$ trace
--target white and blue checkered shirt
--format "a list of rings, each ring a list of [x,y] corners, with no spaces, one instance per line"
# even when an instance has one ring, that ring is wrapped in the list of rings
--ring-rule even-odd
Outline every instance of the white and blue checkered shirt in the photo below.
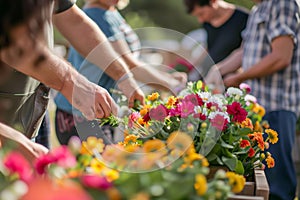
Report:
[[[300,113],[300,37],[299,33],[300,23],[299,4],[298,0],[265,0],[253,8],[250,15],[246,29],[243,33],[244,47],[243,65],[244,71],[260,61],[264,57],[271,52],[271,43],[274,38],[284,35],[290,35],[294,41],[294,50],[291,64],[286,68],[271,75],[263,78],[252,79],[247,82],[252,87],[252,94],[256,96],[260,104],[264,106],[267,112],[278,110],[287,110],[295,112],[299,117]]]

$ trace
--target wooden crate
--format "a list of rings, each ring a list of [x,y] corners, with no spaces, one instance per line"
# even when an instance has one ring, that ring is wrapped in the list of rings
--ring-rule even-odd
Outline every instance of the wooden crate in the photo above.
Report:
[[[256,170],[258,169],[254,170],[254,182],[246,182],[245,186],[242,192],[238,194],[230,196],[229,200],[268,200],[269,192],[269,187],[265,174],[263,170]]]

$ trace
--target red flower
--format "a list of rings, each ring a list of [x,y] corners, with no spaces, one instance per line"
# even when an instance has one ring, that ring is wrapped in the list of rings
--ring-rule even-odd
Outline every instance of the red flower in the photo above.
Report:
[[[251,147],[248,152],[248,155],[251,159],[255,154],[255,150]]]
[[[227,105],[227,110],[228,114],[233,115],[232,121],[233,120],[235,122],[239,122],[239,123],[243,122],[246,118],[248,113],[247,112],[244,108],[242,108],[241,104],[238,102],[234,102],[230,105]]]
[[[243,148],[250,146],[250,142],[247,140],[242,140],[240,143],[240,147]]]

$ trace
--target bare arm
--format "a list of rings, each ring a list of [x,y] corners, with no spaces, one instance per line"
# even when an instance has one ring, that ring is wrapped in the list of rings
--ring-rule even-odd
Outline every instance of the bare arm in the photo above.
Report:
[[[80,54],[87,58],[91,62],[99,67],[112,78],[115,80],[118,80],[127,73],[129,73],[129,70],[125,63],[120,59],[111,46],[103,33],[93,21],[88,17],[74,4],[71,8],[59,14],[54,15],[53,20],[54,23],[59,30],[68,40]],[[122,81],[119,85],[120,88],[124,93],[130,99],[129,106],[133,106],[134,99],[140,100],[143,103],[144,99],[142,91],[138,87],[134,79],[127,79],[126,81]]]
[[[247,70],[240,73],[235,74],[225,79],[224,82],[226,86],[235,86],[244,81],[250,79],[259,78],[264,77],[270,75],[287,67],[288,67],[291,61],[293,54],[294,45],[293,41],[291,37],[287,35],[283,36],[280,36],[276,38],[272,41],[271,46],[272,50],[271,53],[262,58],[259,62]]]
[[[134,75],[135,79],[145,84],[153,87],[157,89],[168,90],[176,94],[176,89],[182,89],[185,85],[187,81],[187,77],[186,73],[176,72],[171,74],[164,71],[161,71],[150,65],[140,61],[134,57],[129,48],[125,40],[118,40],[111,43],[116,52],[121,55],[123,59],[129,67],[131,71]]]
[[[117,110],[116,105],[106,90],[94,84],[90,83],[87,79],[82,76],[66,62],[52,53],[50,51],[47,47],[42,38],[36,38],[35,42],[30,39],[28,30],[23,26],[18,26],[11,33],[11,38],[16,43],[12,46],[1,51],[1,59],[13,68],[30,76],[59,91],[78,109],[89,119],[93,119],[96,117],[100,118],[109,116],[112,113],[116,114]],[[18,55],[18,48],[20,53]]]
[[[2,146],[6,146],[5,145],[8,141],[12,141],[17,143],[17,150],[25,156],[28,160],[32,160],[32,161],[37,158],[41,155],[48,153],[48,149],[41,145],[33,142],[27,138],[26,137],[25,135],[1,123],[0,124],[0,145],[2,142]],[[0,147],[1,149],[1,144]]]

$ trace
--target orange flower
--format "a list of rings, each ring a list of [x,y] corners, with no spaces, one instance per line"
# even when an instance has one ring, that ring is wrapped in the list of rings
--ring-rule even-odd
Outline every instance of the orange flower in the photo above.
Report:
[[[248,128],[252,130],[253,130],[253,126],[252,122],[250,118],[246,118],[241,124],[240,122],[241,127],[244,128]]]
[[[244,148],[250,146],[250,142],[247,140],[241,140],[240,145],[241,148]]]
[[[159,93],[155,92],[155,93],[150,94],[152,95],[148,95],[147,99],[151,101],[156,101],[154,100],[158,99],[159,95],[160,97]]]
[[[173,96],[170,96],[168,99],[167,103],[166,104],[167,107],[172,107],[176,102],[177,100],[178,99]]]
[[[268,155],[266,159],[267,164],[268,168],[273,168],[275,166],[275,162],[271,155]]]

